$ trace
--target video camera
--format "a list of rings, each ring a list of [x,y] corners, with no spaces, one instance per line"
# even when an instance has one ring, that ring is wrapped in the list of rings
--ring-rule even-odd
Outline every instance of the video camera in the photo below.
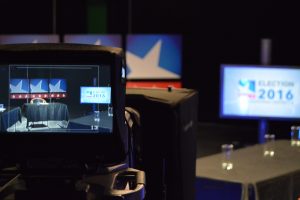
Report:
[[[88,193],[83,193],[89,188],[103,188],[95,190],[92,196],[104,196],[108,198],[119,197],[131,199],[144,199],[144,176],[142,171],[129,168],[127,162],[129,153],[127,124],[125,122],[125,89],[126,83],[124,57],[122,50],[117,48],[89,45],[59,44],[22,44],[20,45],[4,45],[0,47],[0,103],[1,107],[0,114],[0,156],[2,173],[7,173],[6,167],[12,164],[19,166],[15,170],[19,175],[32,184],[27,184],[27,187],[40,185],[46,182],[47,187],[53,189],[48,180],[59,175],[66,175],[73,180],[76,176],[80,177],[81,190],[86,198]],[[42,182],[41,176],[47,176],[46,181]],[[83,175],[90,177],[82,179]],[[39,177],[38,181],[32,177]]]

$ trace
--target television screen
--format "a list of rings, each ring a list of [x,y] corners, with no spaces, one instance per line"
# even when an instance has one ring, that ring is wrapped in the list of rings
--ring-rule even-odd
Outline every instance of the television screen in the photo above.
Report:
[[[5,110],[0,113],[0,153],[3,158],[9,158],[11,163],[27,160],[43,158],[58,158],[64,160],[86,163],[91,162],[100,162],[105,165],[124,162],[128,151],[126,143],[123,139],[127,129],[125,125],[125,82],[122,77],[122,71],[124,60],[122,49],[95,45],[73,44],[21,44],[17,45],[0,45],[0,85],[1,91],[0,102]],[[99,97],[93,97],[87,101],[100,103],[80,103],[81,95],[80,91],[83,86],[97,89],[92,89],[97,95],[100,89]],[[21,99],[10,98],[11,95],[20,95],[12,92],[28,92],[21,95],[28,97]],[[67,93],[67,97],[63,98],[51,95],[63,95]],[[10,147],[16,147],[22,151],[12,151]],[[24,80],[28,82],[25,90]],[[42,92],[40,93],[29,93],[31,92]],[[46,91],[49,93],[41,93]]]
[[[105,35],[101,34],[74,34],[70,35],[65,35],[64,38],[64,43],[68,43],[85,44],[100,45],[114,47],[122,47],[121,35],[113,34],[109,34]]]
[[[132,80],[143,79],[181,79],[182,61],[182,39],[180,35],[170,35],[152,34],[154,35],[146,34],[135,34],[133,35],[127,35],[127,39],[126,43],[127,47],[126,51],[127,73],[127,78]]]
[[[288,66],[274,66],[240,65],[221,65],[221,80],[220,113],[221,117],[244,118],[275,118],[300,119],[300,68]]]
[[[18,79],[12,78],[14,79],[10,79],[10,85],[9,83],[10,90],[10,94],[28,94],[29,92],[29,83],[28,79]]]
[[[30,93],[48,93],[49,91],[48,83],[48,79],[30,79]]]
[[[81,87],[80,90],[80,103],[95,104],[110,104],[111,102],[111,97],[110,99],[111,93],[111,87]]]
[[[3,97],[9,101],[4,105],[12,109],[7,111],[10,122],[5,128],[1,127],[1,131],[18,133],[27,132],[39,132],[88,133],[112,133],[113,127],[111,92],[111,87],[106,87],[111,84],[110,66],[106,64],[99,65],[79,64],[81,65],[65,64],[53,64],[49,65],[45,64],[11,64],[0,66],[2,73],[0,77],[4,80],[8,76],[9,84],[2,80],[2,88],[9,87],[6,91],[10,90],[9,94],[10,98]],[[99,114],[95,121],[95,113]],[[67,81],[69,84],[67,96]],[[16,78],[14,77],[25,77],[23,78]]]
[[[67,87],[66,80],[64,79],[50,79],[49,84],[49,89],[50,93],[66,93],[67,91]]]
[[[30,43],[59,43],[59,36],[57,35],[36,35],[30,35],[28,34],[20,35],[16,34],[18,35],[0,35],[0,44],[11,44]]]

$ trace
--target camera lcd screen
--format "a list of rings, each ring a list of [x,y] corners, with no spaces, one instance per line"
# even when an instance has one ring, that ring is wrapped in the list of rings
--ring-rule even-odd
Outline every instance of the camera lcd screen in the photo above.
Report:
[[[95,134],[108,134],[112,133],[113,125],[111,85],[110,65],[86,65],[82,64],[78,65],[66,64],[45,65],[27,64],[9,64],[0,66],[0,88],[1,92],[0,103],[3,107],[0,112],[1,122],[0,128],[3,133],[9,134],[36,133],[34,132],[45,133],[74,134],[78,133]]]

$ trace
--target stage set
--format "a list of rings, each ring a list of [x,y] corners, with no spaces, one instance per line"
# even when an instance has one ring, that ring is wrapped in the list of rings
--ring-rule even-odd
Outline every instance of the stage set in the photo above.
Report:
[[[1,67],[1,88],[5,91],[10,91],[1,97],[1,109],[0,116],[1,132],[75,132],[95,132],[108,133],[112,132],[112,110],[111,101],[110,70],[108,66],[88,65],[10,65]],[[80,76],[84,72],[84,77]]]

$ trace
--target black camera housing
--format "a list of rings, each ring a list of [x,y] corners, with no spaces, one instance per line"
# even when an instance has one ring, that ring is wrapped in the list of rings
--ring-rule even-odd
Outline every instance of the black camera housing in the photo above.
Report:
[[[15,45],[0,45],[0,68],[12,64],[53,65],[97,65],[104,64],[110,66],[111,92],[113,111],[113,130],[111,134],[88,134],[82,133],[72,134],[72,132],[67,134],[58,132],[52,133],[13,133],[15,134],[0,133],[0,158],[9,160],[13,162],[21,162],[29,159],[42,158],[66,158],[79,160],[83,162],[91,160],[96,160],[105,165],[111,165],[119,163],[125,160],[127,151],[127,146],[125,141],[127,141],[125,121],[124,117],[125,99],[125,91],[126,81],[125,77],[124,55],[122,49],[116,48],[92,45],[68,44],[19,44]],[[6,88],[2,88],[2,91],[6,92]]]

